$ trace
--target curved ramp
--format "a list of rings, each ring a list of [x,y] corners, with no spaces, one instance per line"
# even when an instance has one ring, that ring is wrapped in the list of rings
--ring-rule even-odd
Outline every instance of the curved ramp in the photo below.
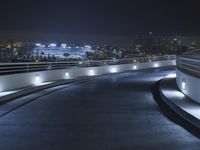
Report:
[[[200,145],[200,140],[181,127],[168,120],[160,111],[159,108],[153,98],[150,87],[162,77],[168,74],[171,70],[147,70],[145,71],[131,72],[104,76],[95,78],[92,80],[76,83],[72,83],[55,92],[46,94],[44,93],[49,91],[43,91],[44,95],[37,98],[19,107],[0,117],[0,141],[1,149],[7,150],[18,149],[22,150],[33,149],[42,150],[46,149],[53,150],[65,149],[74,150],[114,150],[150,149],[174,150],[181,149],[199,149]],[[21,102],[19,98],[17,101],[13,101],[1,106],[0,110],[9,110],[11,106]],[[20,99],[26,99],[34,95],[30,95]]]

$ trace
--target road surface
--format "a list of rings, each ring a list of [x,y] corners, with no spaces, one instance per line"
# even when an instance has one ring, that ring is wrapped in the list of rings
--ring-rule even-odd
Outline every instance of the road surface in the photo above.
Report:
[[[151,91],[152,85],[162,77],[170,72],[170,70],[150,71],[142,71],[108,75],[95,78],[88,81],[74,83],[67,85],[63,88],[55,92],[50,93],[23,104],[23,99],[11,102],[7,104],[0,106],[0,112],[6,112],[0,118],[0,150],[87,150],[141,150],[139,149],[154,150],[158,149],[167,150],[200,150],[200,140],[187,131],[183,128],[168,120],[160,111],[159,107],[153,98]],[[21,105],[14,109],[10,109],[21,102]],[[44,93],[49,91],[47,89]],[[26,97],[31,97],[31,95]]]

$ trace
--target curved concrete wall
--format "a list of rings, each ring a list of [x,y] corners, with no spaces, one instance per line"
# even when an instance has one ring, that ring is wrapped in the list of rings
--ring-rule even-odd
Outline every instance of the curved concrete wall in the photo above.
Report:
[[[193,100],[199,103],[200,103],[200,93],[199,88],[200,90],[200,79],[191,75],[187,74],[183,72],[178,69],[176,69],[176,80],[178,87],[182,92]]]
[[[95,67],[75,67],[68,69],[55,70],[47,71],[34,72],[30,73],[25,73],[8,75],[4,75],[0,76],[0,92],[12,90],[17,89],[31,85],[35,84],[37,82],[48,82],[58,80],[67,79],[71,79],[83,76],[87,76],[100,75],[108,73],[114,73],[128,71],[133,70],[137,70],[151,68],[155,68],[169,66],[174,66],[176,62],[174,61],[176,60],[170,60],[166,61],[161,61],[145,63],[132,64],[116,65],[105,66]]]

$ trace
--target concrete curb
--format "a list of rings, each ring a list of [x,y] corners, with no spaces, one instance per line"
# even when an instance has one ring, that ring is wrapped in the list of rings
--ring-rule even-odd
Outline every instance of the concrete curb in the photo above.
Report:
[[[64,80],[55,81],[51,83],[46,85],[36,86],[31,86],[23,88],[18,92],[4,96],[0,98],[0,105],[4,104],[11,101],[21,97],[23,97],[36,92],[50,88],[63,85],[66,84],[68,84],[79,81],[83,81],[97,77],[98,76],[90,77],[86,76],[88,77],[82,77],[74,79]]]
[[[166,80],[168,79],[163,79],[159,81],[157,85],[159,87],[155,87],[158,89],[160,98],[165,105],[177,115],[184,120],[187,125],[189,128],[193,128],[194,129],[195,127],[195,130],[200,132],[200,120],[192,115],[183,110],[183,109],[171,101],[169,97],[165,94],[164,94],[163,90],[167,82]],[[176,88],[174,89],[179,91],[177,87],[174,87]],[[190,98],[186,97],[188,100],[192,100]],[[187,129],[190,130],[191,130],[191,129]],[[175,83],[175,80],[174,81]]]

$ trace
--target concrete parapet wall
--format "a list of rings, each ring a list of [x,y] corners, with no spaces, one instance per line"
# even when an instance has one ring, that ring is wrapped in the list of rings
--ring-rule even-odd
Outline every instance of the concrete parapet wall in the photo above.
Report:
[[[176,82],[179,88],[182,92],[193,100],[199,103],[200,103],[200,80],[199,78],[188,74],[181,71],[182,70],[176,69],[176,72],[177,76],[176,74],[177,78],[176,76]]]
[[[44,82],[49,82],[57,80],[68,79],[72,79],[83,76],[88,76],[101,75],[109,73],[115,73],[129,71],[134,70],[138,70],[152,68],[156,68],[168,66],[175,66],[175,60],[168,60],[166,61],[162,61],[143,63],[128,64],[118,65],[101,66],[95,67],[73,67],[69,69],[52,70],[46,71],[33,72],[27,73],[23,73],[8,75],[1,75],[0,78],[0,92],[18,89],[24,87],[35,84]]]

